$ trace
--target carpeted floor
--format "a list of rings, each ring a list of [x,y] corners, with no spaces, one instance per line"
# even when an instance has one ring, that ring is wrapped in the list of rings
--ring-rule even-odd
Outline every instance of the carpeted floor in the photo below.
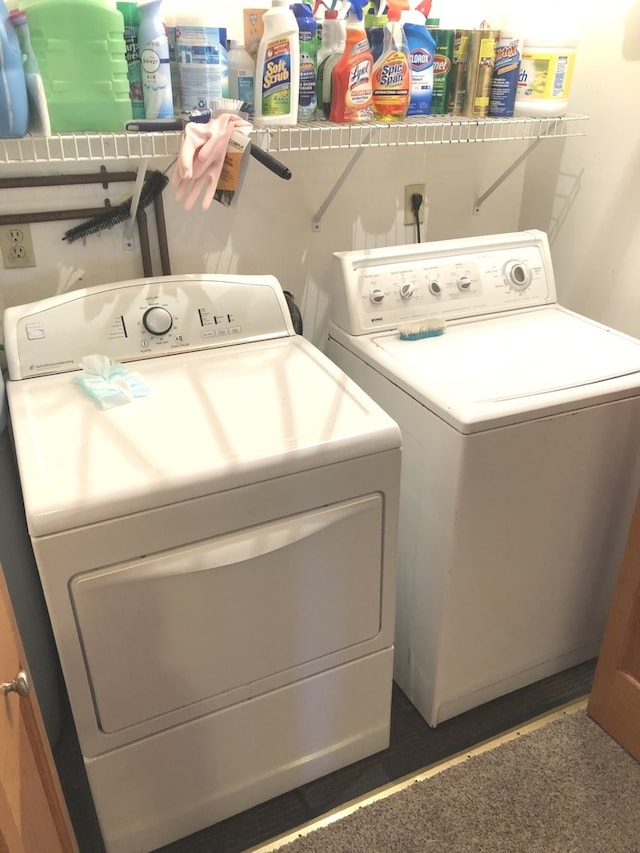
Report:
[[[583,702],[555,720],[436,773],[359,808],[325,826],[276,847],[281,853],[438,853],[598,853],[635,853],[640,850],[638,819],[640,812],[640,765],[586,715]],[[277,849],[272,844],[264,851]]]

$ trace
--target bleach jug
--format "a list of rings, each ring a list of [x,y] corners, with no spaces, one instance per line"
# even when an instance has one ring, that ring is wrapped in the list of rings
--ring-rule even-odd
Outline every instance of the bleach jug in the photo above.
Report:
[[[55,133],[93,131],[124,131],[125,123],[132,118],[123,17],[110,0],[23,0],[22,7],[27,15],[33,50],[37,60],[47,101],[51,130]]]
[[[210,109],[218,109],[220,99],[229,97],[229,63],[227,49],[227,35],[226,20],[216,4],[210,1],[206,3],[197,2],[181,3],[176,14],[176,56],[178,64],[180,84],[180,102],[182,111]]]
[[[27,134],[29,118],[27,87],[21,51],[17,36],[9,18],[9,14],[4,2],[0,0],[0,137],[21,137]]]

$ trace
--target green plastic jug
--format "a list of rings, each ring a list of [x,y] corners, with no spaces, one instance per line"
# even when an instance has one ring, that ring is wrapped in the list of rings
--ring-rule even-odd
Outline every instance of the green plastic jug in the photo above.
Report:
[[[124,131],[125,124],[132,116],[124,35],[124,23],[122,14],[110,0],[23,0],[22,7],[26,13],[31,36],[31,43],[38,62],[46,96],[52,133],[93,131]]]

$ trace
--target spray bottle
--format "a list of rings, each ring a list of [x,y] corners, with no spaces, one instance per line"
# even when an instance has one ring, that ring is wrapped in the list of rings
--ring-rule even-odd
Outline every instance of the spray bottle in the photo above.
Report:
[[[430,114],[432,109],[434,78],[434,59],[436,52],[436,42],[432,34],[426,26],[426,21],[431,8],[431,0],[422,0],[413,11],[403,16],[404,29],[409,49],[411,76],[410,99],[407,116],[418,116]]]
[[[318,104],[324,117],[328,119],[330,114],[332,93],[332,77],[333,69],[344,52],[346,41],[346,31],[344,18],[339,18],[339,12],[334,8],[336,0],[332,0],[332,9],[326,8],[323,26],[323,37],[321,46],[318,53],[318,69],[317,90]]]
[[[364,25],[374,62],[378,60],[383,50],[384,42],[384,34],[389,18],[383,11],[387,4],[381,0],[371,1],[364,11]]]
[[[369,121],[373,118],[372,105],[372,92],[373,60],[363,22],[363,8],[364,0],[350,0],[347,22],[345,50],[335,66],[332,76],[332,99],[329,119],[333,122],[345,123]]]
[[[302,122],[315,119],[317,112],[317,72],[318,28],[316,20],[310,7],[304,3],[293,3],[290,7],[296,18],[299,30],[300,77],[299,86],[298,122]]]
[[[403,27],[400,21],[401,11],[409,9],[408,0],[388,0],[388,21],[384,30],[383,46],[380,58],[374,63],[372,102],[374,118],[381,121],[401,121],[405,118],[409,104],[411,84],[410,55]]]

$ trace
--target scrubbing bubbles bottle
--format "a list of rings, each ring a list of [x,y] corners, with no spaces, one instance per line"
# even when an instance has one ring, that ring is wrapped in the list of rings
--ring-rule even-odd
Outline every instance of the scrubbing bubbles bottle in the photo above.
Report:
[[[411,71],[408,45],[400,19],[401,10],[409,9],[408,0],[388,0],[388,21],[384,29],[382,51],[373,68],[373,81],[372,102],[374,118],[380,121],[401,121],[406,117],[411,91]]]
[[[345,50],[334,68],[332,76],[332,100],[329,121],[340,123],[362,122],[372,120],[373,116],[372,105],[372,90],[373,60],[363,22],[363,10],[364,0],[349,0],[350,4],[348,15]]]

